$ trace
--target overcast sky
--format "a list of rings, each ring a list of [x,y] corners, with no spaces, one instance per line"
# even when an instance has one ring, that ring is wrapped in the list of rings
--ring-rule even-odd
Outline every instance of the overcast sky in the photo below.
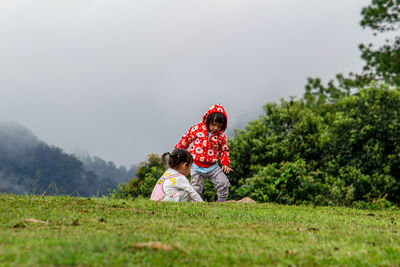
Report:
[[[374,40],[373,35],[359,26],[361,8],[369,4],[369,0],[225,0],[221,1],[197,0],[166,1],[154,0],[1,0],[0,5],[0,121],[13,121],[27,127],[40,139],[69,153],[83,151],[126,166],[145,160],[148,154],[170,151],[189,127],[200,121],[203,114],[213,103],[223,104],[228,112],[229,129],[242,128],[247,122],[258,118],[264,104],[303,95],[307,77],[321,77],[326,80],[341,72],[360,71],[362,64],[357,44]]]

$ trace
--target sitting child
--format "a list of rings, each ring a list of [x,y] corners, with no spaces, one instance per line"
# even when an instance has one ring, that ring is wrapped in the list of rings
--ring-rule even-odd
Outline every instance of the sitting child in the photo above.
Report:
[[[167,155],[170,155],[168,162],[169,167],[158,181],[155,186],[151,195],[150,199],[156,201],[170,201],[183,202],[196,201],[201,202],[203,201],[199,194],[192,187],[186,177],[189,175],[191,167],[193,160],[192,156],[187,150],[183,149],[175,149],[171,154],[168,152],[163,154],[161,160],[165,164],[165,159]]]

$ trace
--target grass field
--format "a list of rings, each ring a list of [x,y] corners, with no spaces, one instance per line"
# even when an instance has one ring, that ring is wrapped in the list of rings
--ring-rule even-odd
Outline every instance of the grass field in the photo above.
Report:
[[[0,194],[0,266],[179,266],[183,265],[204,266],[263,266],[267,265],[296,266],[400,266],[400,244],[399,211],[371,211],[332,207],[287,206],[272,204],[212,203],[157,203],[142,199],[133,201],[102,198],[93,198],[22,196]]]

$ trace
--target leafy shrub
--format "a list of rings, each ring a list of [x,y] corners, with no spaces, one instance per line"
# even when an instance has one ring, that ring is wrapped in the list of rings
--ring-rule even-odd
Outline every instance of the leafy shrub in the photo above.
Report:
[[[266,115],[261,117],[257,120],[249,123],[244,130],[236,131],[235,135],[229,141],[231,164],[234,171],[229,177],[232,185],[235,186],[241,178],[252,177],[258,170],[253,166],[266,166],[270,164],[284,162],[293,162],[299,159],[302,159],[308,162],[313,161],[320,161],[321,157],[321,151],[319,139],[323,127],[326,127],[323,117],[312,109],[306,106],[302,100],[298,101],[282,101],[280,105],[274,103],[266,104],[264,108]]]
[[[323,158],[321,166],[327,174],[335,177],[339,176],[345,181],[347,186],[353,185],[355,189],[354,200],[370,201],[388,194],[387,200],[400,203],[399,189],[400,175],[400,148],[399,144],[400,128],[400,93],[399,89],[391,90],[383,86],[374,87],[365,89],[354,95],[341,99],[334,105],[336,112],[328,115],[327,123],[331,126],[321,135],[325,136],[321,141]]]
[[[229,140],[231,152],[232,167],[236,171],[229,177],[235,190],[233,197],[249,196],[261,201],[271,201],[289,204],[299,204],[303,203],[352,205],[356,201],[370,203],[385,196],[385,202],[400,203],[400,88],[390,89],[384,86],[375,85],[367,89],[362,89],[356,94],[339,99],[336,103],[312,102],[308,99],[306,104],[302,99],[298,101],[281,101],[281,104],[267,104],[264,108],[266,115],[250,123],[245,130],[236,131],[235,136]]]
[[[265,115],[254,121],[249,123],[244,130],[236,131],[234,136],[229,140],[231,163],[234,172],[229,175],[231,185],[229,198],[239,198],[247,196],[262,202],[270,201],[287,204],[302,204],[362,206],[368,204],[376,206],[382,206],[400,203],[400,88],[390,89],[384,86],[375,85],[366,89],[362,89],[356,94],[339,99],[334,103],[327,103],[316,98],[314,103],[311,96],[305,99],[286,101],[282,100],[280,104],[273,103],[264,105]],[[148,198],[154,185],[165,169],[157,155],[150,155],[149,160],[140,165],[135,178],[121,188],[120,196],[136,197],[140,195]],[[216,192],[211,183],[206,181],[203,196],[204,200],[215,201]]]
[[[237,190],[237,194],[242,197],[247,196],[261,202],[271,201],[286,204],[306,204],[310,203],[317,204],[330,204],[329,191],[330,186],[324,180],[321,172],[310,170],[310,166],[307,165],[304,160],[301,159],[294,162],[288,162],[274,163],[267,166],[258,168],[258,172],[251,178],[246,179],[243,183]]]
[[[135,177],[131,179],[128,183],[122,184],[119,187],[119,197],[124,198],[128,198],[130,197],[135,198],[141,196],[149,198],[155,185],[157,181],[162,175],[165,170],[165,168],[161,161],[161,159],[157,154],[152,154],[148,156],[148,161],[141,162],[138,168]]]
[[[217,199],[217,192],[213,185],[209,180],[205,179],[204,183],[204,187],[202,197],[203,200],[208,201],[215,202]]]

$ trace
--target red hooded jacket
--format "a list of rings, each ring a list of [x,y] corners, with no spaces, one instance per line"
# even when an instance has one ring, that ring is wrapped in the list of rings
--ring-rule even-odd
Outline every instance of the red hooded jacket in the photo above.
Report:
[[[193,145],[189,150],[193,157],[193,160],[196,165],[200,167],[208,167],[214,164],[220,159],[222,165],[227,165],[228,167],[230,163],[229,156],[229,149],[227,145],[226,136],[224,133],[225,129],[222,130],[208,137],[208,132],[207,128],[206,123],[207,116],[213,113],[218,112],[223,114],[226,118],[227,123],[227,115],[224,108],[221,105],[215,104],[205,113],[203,117],[202,122],[191,127],[185,135],[183,135],[181,141],[174,147],[177,148],[188,149],[191,143],[193,143]]]

